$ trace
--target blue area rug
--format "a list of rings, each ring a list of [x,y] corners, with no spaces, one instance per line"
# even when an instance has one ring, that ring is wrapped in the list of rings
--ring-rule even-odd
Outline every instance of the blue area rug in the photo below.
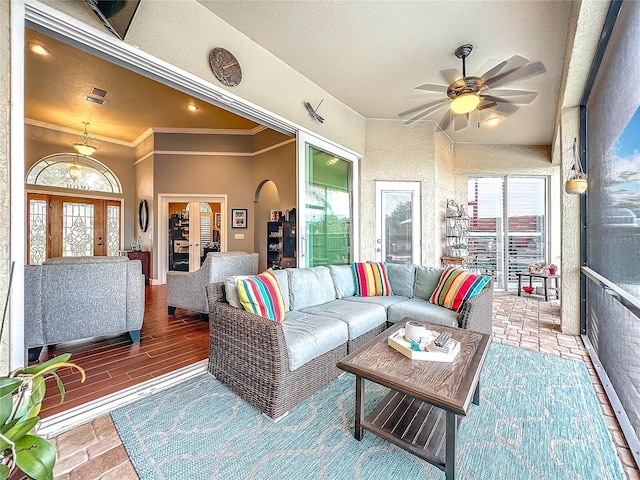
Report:
[[[366,431],[361,443],[353,438],[354,401],[354,377],[346,373],[291,411],[287,417],[274,424],[209,375],[205,374],[113,412],[112,416],[123,443],[141,479],[399,479],[444,479],[444,472]],[[626,479],[608,432],[585,365],[581,362],[494,343],[482,371],[480,406],[473,406],[460,426],[457,445],[457,478],[469,480],[587,480]],[[367,413],[387,391],[382,387],[367,382]]]

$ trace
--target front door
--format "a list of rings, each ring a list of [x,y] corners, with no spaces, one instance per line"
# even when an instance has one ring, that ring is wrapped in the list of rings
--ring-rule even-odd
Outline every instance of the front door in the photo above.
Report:
[[[27,264],[41,264],[46,258],[69,256],[91,256],[118,255],[121,241],[121,201],[90,198],[28,193],[27,201],[28,230],[27,235]]]
[[[376,260],[400,264],[421,264],[421,247],[420,182],[404,182],[376,181]]]

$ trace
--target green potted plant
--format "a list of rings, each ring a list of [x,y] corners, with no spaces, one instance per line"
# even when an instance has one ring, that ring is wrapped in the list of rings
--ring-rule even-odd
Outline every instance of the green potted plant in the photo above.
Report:
[[[451,246],[452,250],[452,255],[458,257],[463,257],[468,255],[468,245],[464,243],[456,243]]]
[[[53,470],[56,460],[56,452],[48,441],[31,430],[41,421],[38,416],[46,391],[45,380],[47,376],[54,376],[61,395],[61,404],[64,400],[65,388],[55,370],[62,367],[70,367],[79,371],[82,383],[86,379],[84,370],[69,361],[71,354],[63,354],[43,363],[14,371],[7,377],[0,377],[0,480],[6,480],[18,467],[29,479],[40,480],[53,479]]]
[[[46,391],[46,376],[54,377],[61,395],[61,404],[64,400],[65,390],[62,382],[56,372],[58,368],[67,367],[78,370],[81,375],[81,382],[85,381],[85,372],[81,367],[69,362],[71,354],[63,354],[37,365],[18,369],[6,376],[0,376],[0,480],[6,480],[19,468],[29,479],[40,480],[52,480],[56,456],[55,450],[47,440],[32,431],[41,420],[38,416]],[[14,268],[14,263],[12,263],[2,321],[0,325],[0,339],[4,329]]]

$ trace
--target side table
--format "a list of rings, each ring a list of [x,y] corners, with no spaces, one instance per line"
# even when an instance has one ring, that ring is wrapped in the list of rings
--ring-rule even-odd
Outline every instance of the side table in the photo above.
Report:
[[[561,275],[557,274],[553,274],[545,275],[540,273],[520,272],[516,272],[518,279],[518,296],[521,296],[522,290],[522,277],[529,277],[529,285],[531,288],[532,284],[533,278],[541,278],[543,282],[544,294],[545,301],[549,301],[549,295],[548,293],[549,287],[548,283],[550,279],[555,282],[551,285],[551,289],[555,290],[555,295],[556,299],[559,299],[559,290],[558,281]]]
[[[150,268],[150,251],[126,251],[128,258],[132,260],[141,260],[142,264],[142,272],[145,277],[145,284],[149,284]]]
[[[465,266],[470,263],[474,262],[474,257],[470,256],[459,257],[453,256],[445,256],[440,257],[441,263],[442,268],[447,265],[458,265]]]

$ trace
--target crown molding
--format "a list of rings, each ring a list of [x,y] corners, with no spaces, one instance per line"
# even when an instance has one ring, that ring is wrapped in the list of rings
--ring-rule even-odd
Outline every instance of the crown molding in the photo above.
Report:
[[[27,118],[24,121],[25,124],[55,131],[79,136],[83,136],[83,129],[78,130],[58,125]],[[98,140],[131,148],[135,146],[133,143],[120,140],[105,136],[91,134],[90,137]]]

